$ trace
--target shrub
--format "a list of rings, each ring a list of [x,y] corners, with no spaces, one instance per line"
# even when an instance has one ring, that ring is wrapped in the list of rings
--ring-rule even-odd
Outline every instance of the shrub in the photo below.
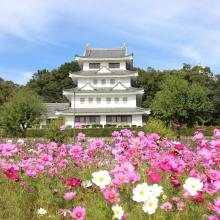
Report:
[[[143,126],[143,131],[147,132],[148,133],[158,133],[163,137],[169,138],[171,139],[175,137],[175,134],[171,128],[165,126],[163,122],[160,120],[151,118],[146,124],[146,125]]]
[[[59,143],[63,143],[67,137],[68,136],[66,131],[61,131],[60,128],[64,123],[64,121],[61,117],[61,119],[57,119],[55,120],[49,125],[48,126],[46,130],[46,138],[51,141],[54,141]]]

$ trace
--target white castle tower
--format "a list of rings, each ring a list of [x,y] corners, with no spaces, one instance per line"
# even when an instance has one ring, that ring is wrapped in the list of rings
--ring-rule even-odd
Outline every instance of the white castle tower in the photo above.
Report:
[[[133,84],[135,84],[138,74],[136,71],[131,71],[133,64],[133,54],[127,54],[127,50],[126,46],[118,48],[90,48],[88,45],[83,56],[76,56],[75,59],[78,63],[82,71],[70,73],[70,76],[77,87],[63,91],[63,94],[67,97],[71,104],[69,108],[57,112],[56,114],[65,118],[65,124],[73,126],[77,121],[83,125],[101,124],[103,126],[107,124],[128,125],[132,125],[141,126],[143,122],[143,115],[151,113],[149,109],[140,108],[143,93],[144,93],[143,89],[132,87]]]

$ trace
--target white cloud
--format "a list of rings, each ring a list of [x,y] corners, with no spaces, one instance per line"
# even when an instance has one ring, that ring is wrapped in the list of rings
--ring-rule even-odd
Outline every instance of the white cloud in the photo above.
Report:
[[[79,1],[71,0],[0,0],[0,49],[7,46],[6,40],[11,36],[36,43],[43,42],[61,45],[65,42],[65,38],[73,39],[75,36],[75,26],[84,30],[88,28],[90,32],[111,34],[117,37],[122,35],[127,42],[131,39],[136,41],[135,43],[145,48],[149,45],[156,48],[160,48],[178,57],[186,57],[192,60],[192,62],[205,62],[211,65],[218,65],[220,54],[219,46],[220,44],[220,1],[216,0],[209,1],[205,0],[201,1],[197,0],[165,0],[138,0],[140,1],[132,0],[83,0]],[[60,38],[59,30],[68,32]],[[68,27],[63,30],[62,27],[68,23]]]

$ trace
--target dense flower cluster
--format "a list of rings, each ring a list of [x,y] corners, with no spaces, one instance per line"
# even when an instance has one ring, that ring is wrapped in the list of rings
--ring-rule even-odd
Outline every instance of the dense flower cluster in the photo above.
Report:
[[[181,143],[163,139],[156,133],[146,134],[141,131],[136,135],[131,131],[127,129],[112,132],[114,143],[106,144],[103,139],[99,138],[91,139],[87,144],[85,134],[79,133],[77,137],[77,143],[71,146],[67,145],[60,145],[54,142],[48,143],[43,143],[31,148],[27,146],[22,140],[16,145],[10,142],[4,144],[0,144],[0,168],[4,176],[10,181],[14,181],[26,189],[28,185],[28,179],[32,178],[37,179],[45,176],[49,176],[59,181],[63,191],[62,198],[64,201],[69,202],[76,199],[80,193],[99,193],[112,209],[112,218],[122,220],[128,218],[130,210],[126,210],[126,203],[130,203],[132,206],[141,205],[143,212],[149,215],[156,213],[158,209],[162,212],[176,211],[181,212],[187,210],[187,204],[198,205],[206,202],[209,219],[219,219],[220,211],[220,199],[219,195],[220,187],[220,131],[216,128],[210,141],[206,139],[201,131],[197,131],[193,137],[196,146],[192,147],[188,147]],[[79,220],[83,220],[88,213],[89,206],[84,202],[71,209],[64,207],[60,207],[60,212],[63,216]],[[41,208],[36,211],[39,215],[46,215],[50,210]],[[78,170],[79,176],[63,175],[68,172],[74,171]],[[87,175],[81,175],[85,167],[89,167]],[[66,126],[62,126],[59,130],[65,130]],[[53,189],[53,194],[57,193],[58,189]],[[127,194],[126,200],[124,194]]]

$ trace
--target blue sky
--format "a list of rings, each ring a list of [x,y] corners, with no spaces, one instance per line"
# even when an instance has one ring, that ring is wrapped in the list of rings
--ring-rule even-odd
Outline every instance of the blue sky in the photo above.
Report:
[[[0,0],[0,76],[8,80],[12,80],[17,83],[25,84],[38,69],[53,69],[64,63],[74,59],[75,54],[82,54],[87,43],[94,47],[118,47],[125,43],[128,45],[128,51],[134,53],[134,62],[135,66],[145,68],[151,66],[157,69],[181,68],[182,63],[189,63],[193,65],[200,63],[209,66],[216,74],[220,74],[220,0],[214,0],[133,0],[25,0]]]

